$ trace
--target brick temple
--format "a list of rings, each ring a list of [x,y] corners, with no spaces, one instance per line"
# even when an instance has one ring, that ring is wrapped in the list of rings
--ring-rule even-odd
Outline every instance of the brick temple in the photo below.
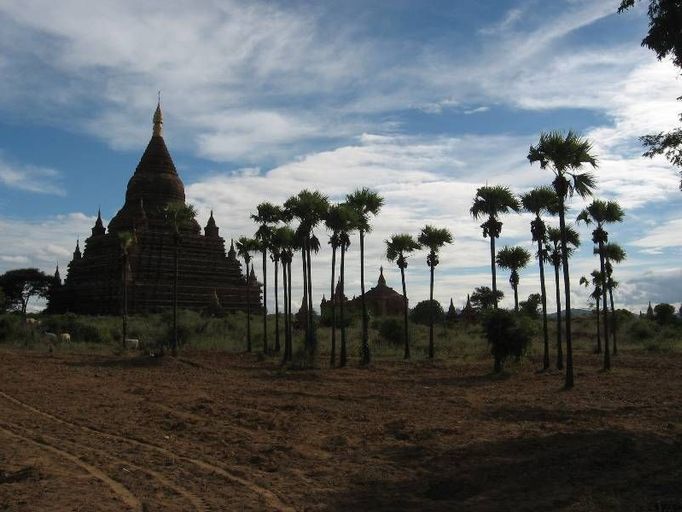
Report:
[[[172,307],[174,271],[174,234],[164,218],[163,210],[168,204],[186,201],[184,187],[163,138],[163,118],[159,104],[153,118],[153,134],[135,171],[128,183],[124,205],[105,228],[99,212],[90,237],[85,240],[82,254],[78,241],[63,285],[53,292],[49,307],[49,311],[113,315],[121,313],[123,290],[123,259],[118,233],[125,231],[133,232],[135,241],[130,251],[127,291],[129,314],[160,311]],[[181,229],[179,260],[178,304],[180,308],[202,310],[215,305],[216,296],[223,310],[245,310],[249,301],[253,310],[261,308],[261,289],[253,274],[247,279],[237,258],[233,245],[226,254],[225,244],[212,213],[203,231],[195,220]]]

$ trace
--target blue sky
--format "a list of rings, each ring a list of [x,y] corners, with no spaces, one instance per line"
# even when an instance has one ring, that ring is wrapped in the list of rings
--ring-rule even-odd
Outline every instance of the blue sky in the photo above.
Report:
[[[597,196],[620,201],[626,209],[626,221],[608,231],[628,252],[629,260],[618,269],[621,288],[617,302],[636,311],[649,301],[682,301],[682,218],[676,174],[664,160],[643,159],[636,136],[676,126],[680,80],[671,62],[660,62],[639,44],[648,27],[644,6],[617,16],[618,1],[569,0],[322,2],[148,1],[60,1],[4,0],[0,10],[0,271],[30,264],[52,271],[57,260],[63,268],[68,262],[76,237],[86,238],[99,206],[106,221],[122,206],[126,185],[150,136],[157,91],[162,90],[166,140],[202,223],[212,207],[225,238],[253,232],[248,216],[259,201],[282,201],[302,188],[319,188],[336,201],[359,185],[377,188],[387,201],[368,243],[368,281],[373,281],[380,264],[386,266],[389,284],[398,285],[398,273],[383,258],[383,240],[398,230],[416,233],[426,222],[451,228],[456,242],[444,251],[437,272],[436,297],[461,303],[474,287],[489,283],[486,241],[468,212],[476,187],[489,183],[510,185],[517,193],[550,181],[550,176],[526,162],[527,149],[545,129],[575,129],[592,139],[599,160]],[[530,247],[527,215],[505,217],[500,245],[519,244]],[[414,301],[426,297],[428,283],[424,256],[415,254],[407,280]],[[573,262],[576,278],[595,267],[587,228],[581,228],[585,245]],[[314,272],[319,297],[326,288],[330,255],[322,251]],[[521,296],[537,289],[537,272],[532,265],[521,275]],[[359,289],[359,275],[350,263],[349,290]],[[586,292],[576,287],[574,301],[585,306]],[[511,299],[504,272],[499,274],[503,288]],[[573,215],[582,205],[575,199]]]

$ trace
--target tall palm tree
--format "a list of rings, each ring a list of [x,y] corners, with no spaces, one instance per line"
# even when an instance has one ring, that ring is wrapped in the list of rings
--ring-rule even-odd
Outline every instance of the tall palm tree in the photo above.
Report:
[[[197,213],[195,207],[191,204],[186,204],[181,201],[169,203],[163,210],[164,219],[172,231],[174,243],[174,273],[173,296],[173,328],[172,355],[176,357],[178,346],[177,318],[178,310],[178,292],[179,270],[179,251],[181,243],[181,233],[189,227],[195,219]]]
[[[618,282],[612,278],[613,268],[613,263],[620,263],[626,259],[627,255],[620,245],[616,243],[607,243],[604,248],[605,256],[605,265],[607,276],[607,284],[610,300],[612,320],[613,348],[613,354],[617,356],[617,318],[615,310],[613,295],[613,290],[618,287]]]
[[[136,238],[133,232],[127,231],[119,231],[118,236],[122,259],[122,344],[125,349],[128,335],[128,292],[129,270],[129,260],[130,252],[136,243]]]
[[[481,225],[484,237],[490,237],[490,251],[491,263],[492,285],[493,296],[495,297],[495,308],[497,308],[497,291],[495,257],[496,253],[495,246],[495,241],[500,235],[503,223],[499,220],[499,216],[504,213],[514,212],[518,212],[520,208],[520,203],[508,187],[502,186],[486,186],[478,188],[470,213],[475,220],[488,217]]]
[[[601,291],[602,278],[601,273],[597,270],[593,270],[591,273],[591,280],[584,276],[580,277],[580,284],[587,287],[592,283],[593,289],[589,296],[589,297],[595,301],[596,315],[597,343],[595,350],[597,354],[601,353],[601,340],[600,317],[600,301],[602,297],[602,289]]]
[[[317,246],[319,250],[319,241],[314,235],[313,230],[323,219],[329,207],[328,198],[319,191],[303,190],[296,195],[290,198],[285,202],[284,207],[288,215],[299,219],[299,225],[297,231],[302,244],[302,249],[304,261],[304,287],[307,304],[307,315],[306,350],[309,362],[313,364],[316,353],[316,334],[313,319],[311,256]]]
[[[271,259],[274,265],[274,277],[275,317],[275,343],[274,352],[279,353],[281,349],[280,340],[279,309],[279,268],[284,247],[287,230],[286,226],[274,227],[270,237],[270,251]],[[283,269],[283,276],[286,276]]]
[[[336,259],[337,249],[339,249],[348,237],[347,231],[344,238],[344,230],[346,230],[349,222],[355,218],[354,211],[345,203],[331,205],[324,219],[326,228],[331,232],[329,243],[332,248],[332,264],[330,294],[331,312],[331,349],[330,364],[333,368],[336,363],[336,329],[337,325],[336,312],[336,307],[337,297],[335,292],[336,276]]]
[[[247,352],[252,352],[251,322],[251,284],[249,278],[250,263],[252,258],[251,253],[256,251],[258,247],[258,242],[254,239],[242,236],[237,241],[235,245],[239,256],[244,260],[245,266],[245,283],[247,303]]]
[[[257,213],[251,215],[251,219],[259,225],[259,227],[255,234],[255,239],[260,242],[262,255],[263,283],[263,353],[267,355],[268,349],[267,310],[267,253],[270,247],[270,240],[272,236],[273,229],[273,225],[279,222],[282,213],[280,207],[268,202],[262,202],[257,207]]]
[[[583,222],[587,225],[594,223],[595,227],[592,233],[592,240],[596,246],[596,251],[599,256],[600,262],[600,272],[602,280],[601,286],[602,296],[602,309],[604,329],[604,370],[610,370],[611,366],[611,362],[609,344],[609,330],[607,296],[607,280],[605,264],[606,260],[604,247],[608,240],[608,234],[604,228],[606,224],[622,221],[624,214],[622,209],[618,203],[614,201],[606,201],[595,199],[591,204],[581,211],[577,218],[579,222]]]
[[[509,281],[514,291],[514,295],[515,311],[518,312],[518,289],[519,277],[518,270],[524,268],[530,260],[531,256],[527,250],[519,246],[509,247],[506,246],[498,252],[496,260],[498,265],[502,268],[510,270],[511,273]]]
[[[445,228],[437,228],[427,224],[421,231],[417,240],[418,244],[428,249],[427,264],[430,269],[430,294],[429,311],[430,315],[429,324],[429,358],[433,360],[434,354],[434,301],[433,297],[434,285],[434,271],[439,262],[438,253],[441,247],[445,245],[453,242],[453,237],[450,231]]]
[[[538,260],[540,276],[543,331],[543,369],[546,370],[550,368],[548,325],[546,299],[546,289],[544,269],[544,263],[547,258],[547,249],[545,245],[546,233],[546,226],[540,215],[544,213],[554,214],[558,212],[557,207],[558,199],[554,190],[549,187],[536,187],[530,191],[521,195],[521,203],[524,210],[535,215],[534,219],[531,223],[531,228],[532,240],[537,243],[538,250],[536,256]]]
[[[376,216],[380,210],[384,203],[384,199],[376,192],[366,188],[357,189],[346,197],[346,201],[349,206],[354,209],[357,214],[358,226],[360,241],[361,277],[361,297],[362,319],[362,350],[361,365],[369,365],[371,358],[369,343],[368,320],[365,293],[364,264],[364,236],[371,231],[371,226],[369,220],[370,215]]]
[[[340,309],[341,341],[339,363],[339,367],[345,367],[347,363],[347,343],[345,313],[345,256],[348,249],[351,244],[350,238],[350,234],[359,227],[359,219],[356,211],[343,202],[344,206],[341,218],[342,222],[340,224],[338,234],[338,241],[340,252],[339,285],[338,295],[339,295]]]
[[[591,143],[571,130],[565,135],[557,131],[541,134],[537,146],[530,146],[527,158],[531,164],[538,161],[541,169],[550,169],[554,174],[553,186],[558,196],[559,202],[558,206],[560,223],[564,285],[564,290],[566,309],[566,368],[565,389],[571,389],[574,384],[574,376],[571,325],[570,278],[565,216],[566,210],[566,199],[576,193],[584,198],[591,195],[595,185],[595,180],[592,174],[579,172],[585,163],[597,168],[597,159],[591,154],[592,148]]]
[[[548,254],[548,257],[554,267],[555,279],[557,317],[557,369],[564,369],[564,362],[562,346],[562,328],[560,272],[563,262],[562,239],[562,231],[550,225],[547,229],[547,237],[552,246],[551,250]],[[567,253],[569,258],[580,244],[579,234],[575,229],[570,226],[566,226],[565,234]]]
[[[291,360],[292,354],[292,337],[291,314],[291,265],[294,253],[295,233],[290,227],[285,226],[277,229],[277,236],[280,246],[280,259],[282,267],[284,298],[285,333],[284,342],[284,349],[283,362],[287,362]]]
[[[394,234],[390,239],[385,241],[386,245],[386,258],[390,261],[395,262],[400,270],[404,303],[404,358],[409,360],[410,356],[409,334],[408,315],[408,300],[406,292],[405,270],[408,266],[407,255],[412,252],[421,248],[420,244],[409,234]]]

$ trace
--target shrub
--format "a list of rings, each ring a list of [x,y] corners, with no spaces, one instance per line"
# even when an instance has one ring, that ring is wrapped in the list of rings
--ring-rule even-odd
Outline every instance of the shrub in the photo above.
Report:
[[[418,303],[410,312],[410,317],[413,323],[423,325],[430,325],[430,314],[432,309],[433,311],[434,324],[443,323],[445,319],[445,314],[442,306],[439,302],[434,300],[431,305],[429,300],[425,300]]]
[[[648,340],[654,337],[656,333],[655,329],[651,322],[647,320],[638,320],[633,323],[630,329],[630,336],[632,340],[639,341],[643,341]]]
[[[657,304],[654,308],[654,317],[657,322],[662,325],[673,323],[675,320],[675,308],[671,305],[666,303]]]
[[[397,318],[388,318],[381,321],[378,329],[380,337],[389,344],[399,346],[404,343],[404,329],[402,324]]]
[[[528,319],[509,311],[502,309],[489,311],[484,320],[485,331],[494,359],[494,369],[495,373],[501,372],[503,364],[509,357],[519,357],[523,355],[530,342],[534,332],[531,324]]]

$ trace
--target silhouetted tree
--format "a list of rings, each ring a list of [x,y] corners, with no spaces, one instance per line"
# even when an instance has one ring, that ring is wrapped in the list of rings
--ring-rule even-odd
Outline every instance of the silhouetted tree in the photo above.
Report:
[[[511,271],[510,279],[509,280],[514,292],[514,296],[515,312],[518,312],[519,305],[518,302],[518,289],[519,277],[518,270],[524,268],[528,263],[531,257],[530,253],[525,249],[519,246],[511,247],[506,246],[497,253],[497,263],[500,267]]]
[[[408,318],[408,300],[406,290],[405,270],[408,266],[407,255],[412,252],[422,247],[418,244],[410,234],[394,234],[390,239],[385,241],[386,245],[386,258],[390,261],[395,262],[400,270],[404,303],[403,307],[404,319],[404,359],[410,359],[409,331]]]
[[[245,266],[245,285],[247,304],[247,352],[252,352],[251,322],[251,284],[249,278],[250,263],[252,258],[250,254],[258,249],[258,244],[256,240],[246,237],[240,237],[235,244],[238,255],[244,260]]]
[[[601,285],[604,333],[604,369],[609,370],[611,366],[609,343],[609,327],[607,297],[607,278],[605,264],[605,245],[608,241],[608,234],[604,228],[606,224],[617,222],[621,222],[624,214],[622,208],[614,201],[605,201],[594,199],[591,204],[581,211],[577,218],[579,222],[583,222],[588,225],[592,223],[597,224],[592,233],[592,240],[597,246],[597,251],[600,261],[600,275],[602,279]]]
[[[593,270],[591,273],[591,280],[584,276],[580,277],[580,284],[586,287],[593,286],[593,288],[589,296],[595,302],[596,316],[597,344],[595,350],[597,354],[601,353],[601,341],[600,318],[600,303],[602,296],[602,290],[601,288],[603,280],[601,274],[598,270]]]
[[[470,302],[474,310],[481,312],[494,308],[497,303],[504,298],[504,293],[500,290],[493,291],[490,287],[482,286],[474,289],[474,290],[470,297]]]
[[[271,259],[274,265],[274,282],[275,312],[275,343],[274,352],[279,353],[281,349],[280,341],[279,308],[279,268],[282,256],[282,251],[284,250],[284,246],[287,242],[286,238],[289,234],[286,227],[281,226],[279,227],[274,227],[270,235],[270,251]],[[283,269],[283,278],[285,278],[285,274]],[[286,288],[285,283],[282,288]]]
[[[496,238],[499,238],[503,223],[498,219],[501,214],[512,212],[518,212],[520,208],[520,203],[508,187],[502,186],[485,186],[478,189],[471,208],[470,213],[476,221],[487,216],[487,220],[481,225],[484,237],[490,237],[490,246],[491,266],[493,298],[495,299],[494,307],[497,307],[496,291],[497,291],[495,258],[496,254],[495,245]]]
[[[195,219],[196,215],[196,208],[192,205],[179,201],[168,204],[164,209],[163,212],[166,223],[171,228],[174,242],[174,271],[173,294],[173,328],[172,355],[176,357],[178,348],[178,331],[177,327],[178,299],[179,263],[179,254],[181,243],[182,232],[190,226]]]
[[[438,252],[444,245],[452,243],[453,237],[449,230],[445,228],[437,228],[430,225],[426,225],[419,234],[417,242],[423,247],[427,248],[429,251],[427,258],[427,264],[430,269],[430,301],[433,302],[434,278],[435,267],[439,264]],[[433,316],[432,314],[429,327],[429,358],[433,360],[434,354],[434,343]]]
[[[361,277],[361,297],[362,319],[362,348],[361,365],[369,365],[371,358],[369,343],[368,322],[365,294],[364,263],[364,236],[371,231],[371,226],[369,220],[370,216],[376,216],[383,205],[384,199],[377,193],[367,188],[361,188],[346,196],[346,201],[349,206],[354,209],[357,215],[357,229],[359,233],[360,241]]]
[[[655,306],[653,310],[655,320],[660,324],[664,325],[669,324],[674,322],[675,318],[675,309],[672,305],[665,303],[660,303]]]
[[[6,309],[19,311],[25,319],[26,317],[28,305],[32,297],[47,298],[52,281],[52,277],[35,268],[25,268],[6,271],[0,278],[0,287],[4,291]]]
[[[558,199],[555,191],[549,187],[537,187],[526,193],[521,196],[521,202],[524,210],[535,215],[535,217],[531,222],[531,228],[532,240],[537,243],[538,250],[536,256],[539,266],[540,273],[542,316],[543,332],[543,369],[547,370],[550,366],[547,309],[546,301],[547,303],[546,287],[544,269],[544,263],[547,259],[547,249],[545,245],[546,233],[546,226],[540,215],[545,213],[554,214],[558,213]]]
[[[613,338],[613,352],[615,356],[618,350],[617,347],[617,318],[612,291],[618,287],[618,282],[613,277],[613,263],[619,264],[626,259],[627,255],[620,245],[616,243],[607,243],[604,248],[605,258],[605,266],[607,277],[607,284],[611,309],[611,317],[612,321],[611,330]]]
[[[284,293],[285,325],[285,330],[283,362],[285,363],[291,360],[292,356],[292,316],[291,309],[292,299],[291,294],[292,292],[291,287],[292,283],[291,266],[293,260],[295,244],[295,232],[290,227],[286,226],[278,228],[276,235],[280,246],[280,257],[282,268],[283,285]]]
[[[558,196],[558,205],[561,236],[561,250],[564,279],[566,314],[566,368],[565,389],[573,388],[574,382],[573,356],[572,347],[570,289],[570,273],[568,263],[568,255],[565,218],[566,208],[566,199],[576,193],[582,197],[590,196],[595,186],[595,181],[592,174],[579,172],[585,163],[597,168],[596,158],[591,154],[592,147],[590,142],[570,130],[566,135],[559,132],[542,133],[537,146],[531,146],[528,155],[529,163],[539,162],[541,169],[549,168],[554,174],[553,187]]]
[[[496,309],[489,312],[485,317],[484,326],[488,342],[491,347],[491,352],[494,358],[494,372],[499,374],[502,370],[504,361],[513,356],[518,359],[524,353],[532,338],[532,330],[524,319],[519,315],[503,309]]]
[[[267,254],[270,248],[271,239],[274,225],[279,222],[282,214],[281,209],[277,206],[268,202],[263,202],[257,206],[257,213],[251,215],[251,219],[259,225],[254,238],[259,242],[262,255],[263,287],[263,353],[268,354],[267,306]]]
[[[564,237],[561,230],[550,226],[547,229],[547,236],[552,245],[552,249],[549,254],[549,258],[554,268],[555,278],[556,300],[557,316],[557,361],[556,365],[559,370],[564,368],[562,344],[562,329],[561,300],[560,271],[563,261],[562,240]],[[571,256],[580,243],[578,232],[570,226],[566,226],[565,231],[566,249],[567,258]]]

